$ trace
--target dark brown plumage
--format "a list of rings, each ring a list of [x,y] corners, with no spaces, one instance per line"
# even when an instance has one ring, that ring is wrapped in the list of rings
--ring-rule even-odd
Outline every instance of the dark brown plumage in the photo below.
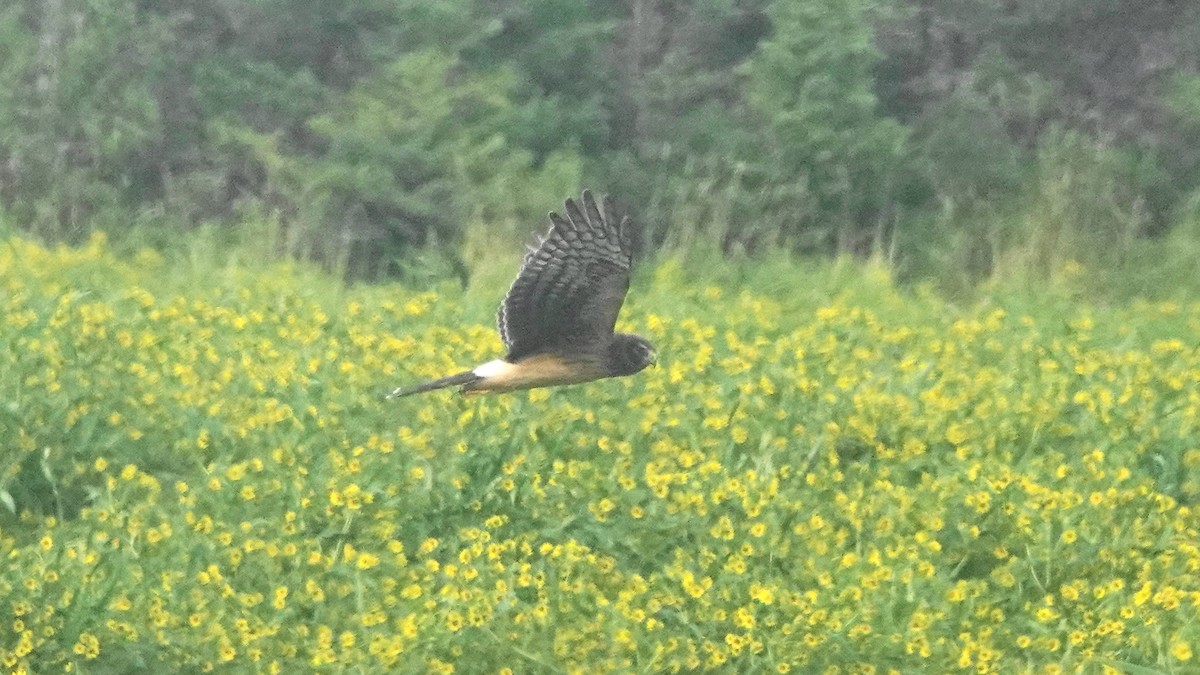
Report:
[[[459,385],[464,393],[489,393],[584,382],[601,378],[635,374],[656,361],[652,345],[640,336],[612,332],[629,285],[632,262],[632,236],[629,218],[616,219],[611,199],[604,197],[602,210],[589,191],[584,190],[580,204],[567,198],[564,215],[550,212],[551,229],[527,255],[498,312],[498,329],[508,352],[504,359],[492,361],[466,372],[392,392],[391,398]]]

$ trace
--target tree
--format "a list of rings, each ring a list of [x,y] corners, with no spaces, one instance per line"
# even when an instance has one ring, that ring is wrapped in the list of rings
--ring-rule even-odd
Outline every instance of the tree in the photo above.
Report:
[[[940,128],[942,115],[964,106],[945,106],[947,99],[986,109],[986,114],[1001,123],[999,136],[983,141],[996,150],[1005,140],[1031,164],[1043,132],[1065,128],[1081,131],[1108,145],[1120,146],[1140,156],[1139,161],[1161,169],[1140,171],[1136,177],[1152,214],[1160,225],[1178,199],[1196,184],[1194,144],[1183,142],[1187,133],[1170,113],[1167,100],[1173,76],[1200,71],[1200,4],[1170,0],[1065,0],[1047,3],[1042,0],[1013,0],[1001,3],[984,0],[906,0],[909,10],[880,29],[876,42],[888,57],[884,66],[884,108],[907,123],[924,128]]]
[[[45,3],[13,4],[0,11],[0,168],[0,203],[31,231],[51,239],[77,238],[94,224],[120,225],[129,205],[155,196],[157,185],[156,145],[162,141],[162,125],[154,93],[162,73],[160,56],[168,36],[164,26],[139,14],[133,0],[53,0]]]
[[[534,170],[533,154],[509,143],[503,133],[512,125],[514,79],[508,72],[474,73],[462,70],[454,58],[435,49],[409,53],[354,87],[330,109],[307,123],[313,147],[300,152],[280,144],[278,135],[260,134],[244,127],[229,127],[227,135],[266,168],[266,193],[276,203],[288,232],[288,252],[346,267],[351,275],[373,277],[401,271],[397,265],[425,247],[443,247],[461,240],[468,215],[499,221],[512,214],[511,194],[496,184],[514,181],[526,188]]]
[[[800,3],[777,0],[768,8],[774,27],[773,36],[762,43],[750,66],[749,103],[766,121],[771,138],[778,180],[802,182],[817,202],[819,223],[832,223],[828,230],[814,221],[785,224],[792,237],[816,230],[825,247],[831,243],[836,251],[853,251],[884,244],[882,234],[890,217],[898,169],[904,156],[906,133],[896,121],[879,116],[872,75],[881,58],[873,43],[872,13],[881,10],[873,0],[816,0]]]

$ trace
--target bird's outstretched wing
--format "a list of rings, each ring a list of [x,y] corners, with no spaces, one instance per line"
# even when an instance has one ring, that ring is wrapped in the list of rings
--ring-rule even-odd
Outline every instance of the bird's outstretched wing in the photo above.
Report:
[[[551,230],[526,256],[521,269],[501,305],[498,316],[499,331],[508,351],[507,360],[512,361],[544,351],[585,349],[611,335],[629,285],[632,256],[628,217],[616,221],[611,200],[604,196],[602,212],[589,190],[582,193],[582,206],[571,199],[565,201],[565,216],[550,212]]]

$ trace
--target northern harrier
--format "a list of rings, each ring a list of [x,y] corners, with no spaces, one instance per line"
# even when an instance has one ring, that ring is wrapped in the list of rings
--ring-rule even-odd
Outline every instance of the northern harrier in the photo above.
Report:
[[[628,217],[616,221],[611,199],[604,197],[602,212],[589,190],[582,193],[582,207],[570,198],[565,201],[566,217],[550,212],[551,230],[526,256],[520,271],[503,301],[498,314],[498,331],[508,350],[506,357],[485,363],[469,371],[391,392],[389,399],[459,385],[464,394],[494,393],[584,382],[611,377],[632,375],[657,362],[653,346],[641,336],[614,332],[615,322],[629,286],[632,259],[631,228]]]

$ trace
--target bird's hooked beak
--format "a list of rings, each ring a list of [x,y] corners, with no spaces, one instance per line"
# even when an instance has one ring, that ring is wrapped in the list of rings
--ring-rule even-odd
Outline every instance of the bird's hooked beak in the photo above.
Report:
[[[649,355],[649,362],[651,366],[657,368],[658,362],[657,352],[652,350]]]

